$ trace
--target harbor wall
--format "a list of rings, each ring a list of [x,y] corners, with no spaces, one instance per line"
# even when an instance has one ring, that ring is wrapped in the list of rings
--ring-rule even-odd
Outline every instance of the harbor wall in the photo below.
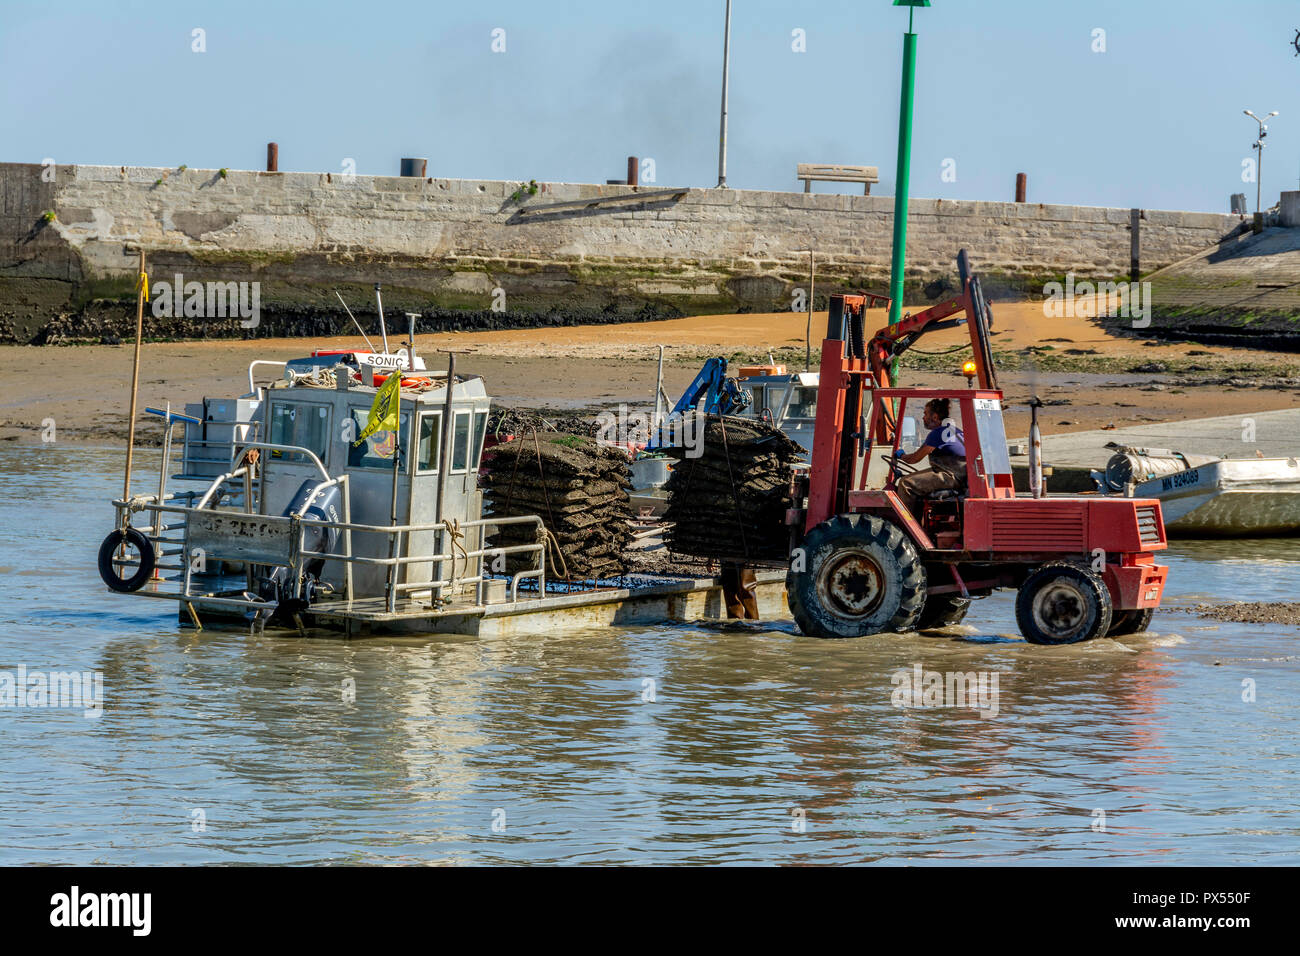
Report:
[[[185,281],[259,282],[262,319],[251,330],[234,321],[146,317],[148,333],[155,336],[321,334],[346,328],[333,290],[340,290],[363,322],[373,315],[373,282],[383,282],[385,310],[420,311],[434,326],[473,328],[645,319],[686,314],[790,309],[808,281],[808,248],[816,250],[816,306],[832,292],[856,288],[887,291],[894,199],[840,194],[576,184],[508,182],[305,173],[0,163],[0,340],[26,342],[111,338],[133,328],[137,247],[145,249],[153,282],[183,274]],[[966,247],[993,295],[1041,294],[1043,284],[1068,272],[1096,280],[1127,276],[1130,265],[1130,209],[914,198],[909,205],[907,301],[920,304],[952,293],[957,250]],[[1240,226],[1240,216],[1147,210],[1140,223],[1142,270],[1148,271],[1212,248]]]

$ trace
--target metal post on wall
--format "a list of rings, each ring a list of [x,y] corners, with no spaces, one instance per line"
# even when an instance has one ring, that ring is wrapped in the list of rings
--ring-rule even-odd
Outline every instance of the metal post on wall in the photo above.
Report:
[[[1131,232],[1130,243],[1130,278],[1132,282],[1138,282],[1140,274],[1140,225],[1142,210],[1133,208],[1130,214],[1130,228]]]
[[[806,250],[798,250],[799,252],[807,251],[809,255],[809,287],[807,303],[807,317],[806,336],[805,373],[811,370],[811,329],[814,307],[815,283],[815,251],[811,246]]]
[[[278,172],[278,144],[274,142],[267,143],[267,172]]]

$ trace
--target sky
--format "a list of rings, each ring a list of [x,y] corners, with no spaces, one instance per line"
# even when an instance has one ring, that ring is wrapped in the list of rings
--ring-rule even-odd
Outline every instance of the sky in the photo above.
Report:
[[[0,161],[264,169],[267,141],[279,142],[279,169],[396,175],[401,157],[428,157],[430,177],[592,183],[625,176],[628,155],[654,160],[654,183],[665,187],[716,185],[725,0],[513,0],[452,3],[441,0],[222,0],[215,2],[140,0],[0,0]],[[918,51],[912,182],[913,197],[1012,200],[1017,172],[1026,172],[1032,202],[1228,212],[1229,194],[1244,191],[1254,209],[1255,183],[1242,181],[1258,126],[1241,111],[1280,112],[1270,123],[1262,175],[1266,206],[1300,183],[1300,62],[1292,45],[1300,20],[1297,0],[937,0],[916,12]],[[872,192],[892,196],[895,182],[902,41],[908,13],[885,0],[733,0],[727,184],[740,189],[802,189],[794,174],[797,162],[876,165],[882,181]],[[816,192],[860,192],[861,186],[818,183]]]

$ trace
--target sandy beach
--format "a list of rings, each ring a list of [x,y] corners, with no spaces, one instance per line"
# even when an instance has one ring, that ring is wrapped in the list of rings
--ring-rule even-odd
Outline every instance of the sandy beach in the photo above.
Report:
[[[1094,319],[1045,317],[1039,302],[994,303],[994,346],[1008,403],[1008,434],[1026,433],[1027,411],[1019,405],[1035,391],[1049,403],[1043,420],[1045,431],[1059,432],[1295,407],[1300,392],[1289,379],[1300,374],[1295,355],[1188,343],[1163,343],[1106,332]],[[585,412],[620,403],[647,408],[652,401],[659,344],[665,346],[665,388],[675,399],[710,355],[723,355],[735,364],[764,359],[769,351],[793,370],[802,367],[807,319],[805,312],[701,316],[645,323],[472,333],[418,332],[417,351],[433,367],[443,367],[446,349],[469,350],[458,359],[458,371],[481,375],[498,404],[534,410]],[[0,358],[13,372],[0,386],[0,440],[40,441],[42,424],[53,418],[57,440],[122,445],[127,431],[132,345],[3,346]],[[139,405],[180,407],[204,396],[234,396],[247,390],[247,367],[253,359],[282,360],[307,354],[314,348],[365,347],[361,337],[318,340],[274,339],[145,343],[142,353]],[[964,327],[924,337],[904,365],[901,383],[928,386],[960,383],[961,351],[936,355],[968,341]],[[817,312],[813,319],[813,367],[827,316]],[[874,310],[866,320],[869,330],[887,323],[884,310]],[[141,426],[145,441],[156,431],[152,421]]]

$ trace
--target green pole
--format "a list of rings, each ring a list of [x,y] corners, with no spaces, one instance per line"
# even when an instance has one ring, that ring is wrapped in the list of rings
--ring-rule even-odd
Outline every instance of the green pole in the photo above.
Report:
[[[894,325],[900,321],[902,313],[910,179],[911,146],[915,72],[916,34],[912,32],[913,9],[909,9],[909,28],[904,39],[899,125],[890,293],[891,301],[889,323]],[[897,385],[897,359],[891,364],[890,375],[891,385]]]

